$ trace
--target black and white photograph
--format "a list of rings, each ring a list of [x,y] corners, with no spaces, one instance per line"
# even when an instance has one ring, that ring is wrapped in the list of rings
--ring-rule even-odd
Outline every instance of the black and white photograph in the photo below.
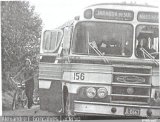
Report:
[[[73,121],[126,122],[160,122],[160,90],[159,67],[159,50],[160,46],[159,41],[159,0],[28,0],[18,1],[0,1],[1,11],[1,50],[0,54],[1,58],[1,84],[0,89],[1,93],[0,98],[0,115],[3,122],[62,122]]]

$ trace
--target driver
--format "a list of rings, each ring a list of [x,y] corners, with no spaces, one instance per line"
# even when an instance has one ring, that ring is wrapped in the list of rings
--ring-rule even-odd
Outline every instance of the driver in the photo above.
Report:
[[[102,41],[101,39],[100,43],[97,44],[98,49],[104,54],[106,54],[108,52],[107,49],[108,45],[107,42],[108,38],[107,35],[105,35],[102,37]]]
[[[150,49],[148,43],[148,40],[144,37],[142,38],[138,41],[137,49],[136,47],[137,56],[141,58],[145,57],[145,55],[141,50],[141,48],[144,48],[147,52],[151,54],[152,53],[157,51],[153,48],[153,47],[152,45]]]

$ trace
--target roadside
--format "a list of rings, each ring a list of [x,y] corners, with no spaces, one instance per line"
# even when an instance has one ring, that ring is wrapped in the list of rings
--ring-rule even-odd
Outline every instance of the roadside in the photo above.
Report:
[[[2,112],[2,116],[56,116],[52,113],[47,111],[44,111],[40,110],[40,106],[38,105],[33,105],[31,109],[24,108],[20,108],[13,111],[11,110],[7,111],[9,110],[6,110]]]

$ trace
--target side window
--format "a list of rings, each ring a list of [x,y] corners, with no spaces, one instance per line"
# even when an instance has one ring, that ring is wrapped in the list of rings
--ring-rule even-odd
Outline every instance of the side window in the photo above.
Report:
[[[148,58],[153,57],[151,58],[159,59],[159,30],[158,26],[152,25],[138,25],[136,31],[137,29],[136,36],[137,36],[136,39],[136,56],[139,58]]]
[[[43,52],[55,52],[59,45],[62,39],[62,31],[60,30],[47,30],[43,33],[42,48]]]

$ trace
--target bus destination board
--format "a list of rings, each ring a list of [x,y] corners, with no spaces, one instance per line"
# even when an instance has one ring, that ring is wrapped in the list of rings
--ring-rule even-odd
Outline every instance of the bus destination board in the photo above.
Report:
[[[105,9],[97,8],[99,9],[95,9],[94,13],[94,17],[97,19],[110,20],[116,20],[125,21],[129,21],[133,20],[134,17],[134,13],[131,11],[125,10],[121,10],[109,9]]]
[[[158,12],[139,12],[138,15],[138,19],[137,17],[138,21],[143,22],[149,22],[158,23],[159,21],[159,19]]]

